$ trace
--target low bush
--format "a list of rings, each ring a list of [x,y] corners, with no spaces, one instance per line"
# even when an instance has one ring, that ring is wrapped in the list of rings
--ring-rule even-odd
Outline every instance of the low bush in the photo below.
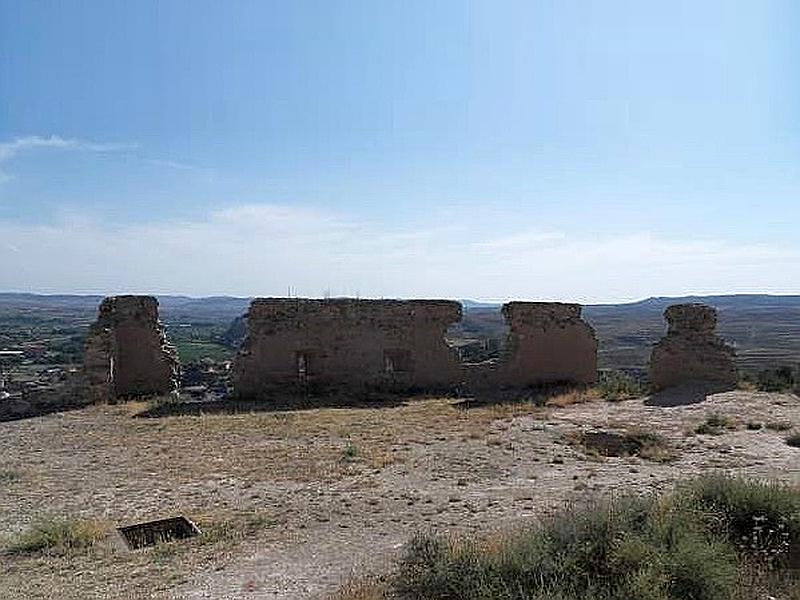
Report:
[[[729,430],[734,430],[736,427],[735,422],[728,416],[717,414],[710,414],[712,415],[707,415],[705,421],[698,426],[695,430],[695,433],[706,435],[721,435]]]
[[[359,447],[351,442],[348,442],[345,446],[342,452],[342,456],[343,460],[347,461],[351,461],[355,460],[359,457],[360,453]]]
[[[108,527],[104,524],[96,521],[84,520],[76,520],[52,517],[41,517],[9,544],[6,549],[9,553],[20,554],[31,554],[47,552],[62,553],[70,551],[89,548],[108,535]]]
[[[774,369],[765,369],[759,372],[756,376],[756,386],[758,390],[769,392],[789,392],[797,390],[800,380],[800,375],[796,370],[789,366],[782,366]]]
[[[603,399],[610,401],[619,401],[638,398],[646,395],[648,391],[646,386],[624,372],[616,371],[605,371],[600,373],[600,378],[596,387]]]
[[[727,600],[773,596],[784,598],[787,590],[800,589],[800,574],[790,567],[800,559],[800,491],[794,488],[723,477],[706,477],[679,488],[675,493],[663,497],[625,498],[555,515],[534,527],[488,541],[419,535],[410,542],[388,596],[415,600]]]
[[[794,426],[791,421],[774,421],[766,424],[766,428],[772,430],[772,431],[783,432],[791,430]]]

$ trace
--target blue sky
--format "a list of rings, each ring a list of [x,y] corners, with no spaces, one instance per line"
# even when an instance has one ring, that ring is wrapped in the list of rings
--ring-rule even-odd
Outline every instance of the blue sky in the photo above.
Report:
[[[800,159],[800,4],[774,1],[432,1],[32,2],[0,1],[0,289],[51,292],[172,292],[193,294],[419,296],[617,301],[656,295],[741,292],[800,293],[800,241],[797,236]]]

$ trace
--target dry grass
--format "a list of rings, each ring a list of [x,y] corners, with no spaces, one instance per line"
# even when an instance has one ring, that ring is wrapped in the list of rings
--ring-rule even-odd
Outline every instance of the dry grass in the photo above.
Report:
[[[574,494],[579,483],[591,489],[654,485],[682,470],[700,468],[691,457],[691,441],[674,466],[646,460],[609,460],[588,466],[577,451],[563,448],[564,433],[589,427],[610,428],[625,432],[637,425],[666,434],[671,441],[699,420],[696,410],[648,411],[648,423],[643,423],[640,403],[585,402],[588,392],[566,392],[553,408],[523,401],[470,406],[453,399],[412,399],[401,404],[364,408],[337,408],[137,418],[148,406],[141,403],[94,407],[39,419],[3,424],[0,439],[0,473],[10,473],[0,488],[0,536],[13,539],[25,531],[32,515],[48,513],[84,521],[108,520],[115,527],[163,517],[184,515],[198,523],[203,535],[131,553],[100,543],[63,553],[34,552],[3,556],[0,599],[49,599],[57,589],[59,599],[120,598],[165,599],[188,588],[210,590],[208,597],[225,597],[229,590],[213,588],[217,581],[238,586],[238,575],[284,566],[298,569],[269,581],[260,591],[279,589],[283,598],[299,597],[303,582],[345,577],[351,563],[366,556],[383,556],[415,527],[471,529],[535,514],[542,507]],[[765,416],[761,398],[725,398],[711,409],[777,421],[799,420],[796,404],[775,405]],[[380,581],[353,582],[350,600],[381,598]],[[768,447],[770,464],[785,468],[797,454],[785,445],[784,455]],[[738,464],[739,454],[712,455],[717,464]],[[774,443],[769,436],[748,436],[750,444]],[[256,567],[247,560],[258,555]]]
[[[387,600],[388,587],[387,583],[383,578],[371,577],[360,577],[351,579],[344,583],[341,588],[334,594],[329,597],[329,600]]]
[[[550,407],[563,408],[573,405],[602,400],[603,398],[602,392],[595,386],[590,388],[570,390],[552,397],[547,400],[545,404]]]
[[[50,516],[42,516],[37,519],[23,532],[14,538],[5,547],[6,552],[13,554],[34,554],[47,553],[64,554],[93,547],[108,536],[111,528],[107,522],[81,519],[61,518]]]
[[[768,422],[765,426],[767,429],[778,432],[783,432],[791,430],[794,426],[792,422],[783,420],[784,421],[774,421]]]
[[[54,427],[20,438],[5,452],[15,460],[1,464],[5,485],[0,503],[8,502],[23,520],[32,511],[75,515],[76,522],[91,523],[102,517],[119,526],[183,513],[197,522],[204,534],[197,538],[134,552],[122,552],[105,544],[64,542],[71,552],[20,552],[4,557],[6,572],[0,585],[0,598],[51,598],[52,584],[49,574],[77,570],[84,575],[59,581],[59,597],[66,600],[107,597],[161,597],[204,565],[225,562],[245,548],[283,538],[287,518],[296,526],[326,518],[330,508],[305,507],[302,516],[288,492],[275,497],[275,490],[290,490],[295,486],[328,487],[348,478],[349,486],[368,488],[375,473],[406,461],[412,444],[433,439],[462,439],[483,436],[491,423],[543,410],[523,404],[494,405],[465,409],[448,399],[428,399],[375,409],[312,409],[299,411],[136,418],[151,405],[142,402],[94,407],[68,414],[64,427]],[[44,462],[33,448],[50,447],[53,453]],[[41,545],[22,541],[17,549]],[[24,465],[25,480],[18,479]]]
[[[737,426],[735,421],[731,416],[713,413],[706,416],[705,420],[695,428],[695,433],[702,435],[707,435],[718,436],[730,431],[736,430]]]

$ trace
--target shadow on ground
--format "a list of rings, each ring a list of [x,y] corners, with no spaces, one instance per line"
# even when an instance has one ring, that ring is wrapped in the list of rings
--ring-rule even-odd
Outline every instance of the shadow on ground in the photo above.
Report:
[[[489,389],[479,390],[455,402],[454,406],[465,409],[478,408],[492,405],[513,403],[526,404],[531,404],[535,406],[545,406],[550,399],[566,394],[581,390],[585,388],[568,383],[557,383],[521,389],[517,388],[501,389]]]
[[[644,400],[645,406],[671,407],[685,406],[702,402],[706,400],[708,396],[719,393],[730,391],[735,388],[711,384],[688,384],[659,391],[651,395]]]
[[[297,397],[285,396],[261,400],[246,400],[224,399],[209,401],[189,401],[167,402],[154,406],[136,414],[136,418],[159,418],[173,416],[186,416],[247,414],[258,412],[278,412],[297,411],[320,408],[372,409],[382,407],[386,408],[400,406],[409,400],[408,396],[388,395],[363,395],[359,396],[335,395],[337,396]]]
[[[64,400],[63,398],[56,401],[31,401],[16,399],[4,401],[0,402],[0,423],[46,416],[52,414],[81,409],[91,405],[86,399],[79,397]]]

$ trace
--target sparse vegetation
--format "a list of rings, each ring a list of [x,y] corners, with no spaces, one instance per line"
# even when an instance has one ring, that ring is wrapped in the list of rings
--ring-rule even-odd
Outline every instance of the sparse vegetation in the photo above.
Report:
[[[659,462],[668,462],[675,459],[675,450],[665,437],[655,433],[638,429],[634,429],[623,433],[601,431],[584,433],[578,437],[578,441],[591,453],[601,456],[637,456],[644,459]]]
[[[63,553],[88,548],[92,546],[107,536],[109,529],[106,524],[96,521],[44,516],[35,521],[29,528],[8,544],[6,550],[12,554]]]
[[[278,522],[269,515],[263,513],[256,512],[231,515],[227,518],[214,520],[207,523],[202,523],[200,541],[204,543],[214,544],[221,542],[236,542],[258,533],[262,530],[275,526]]]
[[[727,432],[727,431],[736,429],[736,425],[732,418],[728,416],[714,413],[714,414],[707,415],[705,421],[695,428],[695,433],[703,435],[721,435]]]
[[[343,451],[343,459],[350,461],[357,459],[360,453],[359,447],[352,442],[348,442],[345,447]]]
[[[766,428],[778,432],[783,432],[788,431],[792,429],[794,425],[791,421],[771,421],[766,424]]]
[[[796,392],[800,387],[800,374],[793,368],[789,366],[781,366],[776,368],[762,370],[757,373],[755,382],[758,390],[768,392]]]
[[[348,580],[339,591],[331,596],[329,600],[383,600],[388,598],[389,588],[386,579],[373,576],[359,577]]]
[[[410,542],[392,588],[402,598],[409,600],[481,599],[598,600],[730,600],[760,597],[798,587],[798,574],[787,567],[800,557],[800,492],[793,488],[720,477],[703,478],[663,498],[626,498],[556,515],[541,524],[501,538],[479,541],[471,539],[447,539],[423,534]]]
[[[12,470],[0,470],[0,484],[9,484],[17,481],[21,479],[21,475],[18,471]]]
[[[3,554],[0,598],[46,600],[56,591],[61,600],[110,597],[223,596],[223,586],[235,586],[260,569],[303,569],[322,595],[341,574],[366,563],[379,569],[411,527],[486,532],[496,523],[527,523],[541,515],[542,506],[559,506],[570,497],[585,497],[594,490],[635,490],[638,494],[660,488],[676,474],[695,474],[709,464],[756,474],[771,469],[790,480],[793,450],[783,440],[796,430],[747,434],[753,446],[708,443],[703,449],[709,463],[689,457],[676,468],[662,468],[637,456],[594,463],[581,460],[581,448],[563,446],[570,434],[593,430],[663,435],[672,447],[695,452],[693,441],[682,438],[710,413],[733,415],[743,428],[748,421],[800,423],[798,403],[784,397],[765,404],[764,395],[740,393],[710,398],[705,405],[647,410],[639,402],[609,403],[599,401],[562,408],[537,407],[531,402],[466,404],[455,398],[415,398],[387,406],[287,410],[251,405],[236,412],[207,412],[183,416],[136,418],[147,403],[96,406],[59,417],[5,425],[0,441],[3,469],[20,474],[20,479],[1,488],[2,536],[13,537],[29,522],[31,506],[17,499],[48,497],[48,511],[56,515],[108,515],[118,524],[180,512],[197,523],[202,535],[134,552],[113,552],[103,542],[82,551]],[[359,571],[348,600],[374,600],[384,597],[384,582]],[[305,582],[287,578],[273,587],[255,585],[252,594],[301,599]],[[777,600],[789,600],[790,580],[781,588],[771,581]],[[765,600],[769,594],[760,590],[735,600]],[[348,442],[359,449],[355,460],[344,459]],[[758,452],[754,466],[743,458]],[[270,548],[287,548],[287,552],[261,552]],[[764,569],[753,562],[754,578]]]
[[[648,391],[646,386],[629,375],[620,371],[603,371],[600,375],[600,379],[597,388],[602,398],[608,401],[619,401],[637,398],[646,395]]]

